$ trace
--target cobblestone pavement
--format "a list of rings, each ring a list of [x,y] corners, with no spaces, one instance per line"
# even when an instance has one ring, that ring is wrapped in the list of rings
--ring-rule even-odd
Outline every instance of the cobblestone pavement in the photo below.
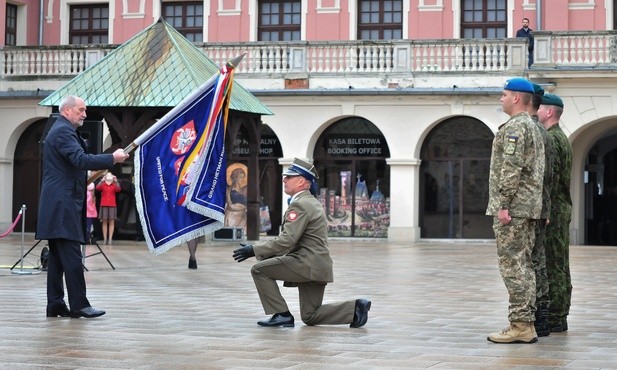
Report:
[[[239,263],[232,260],[231,251],[237,244],[209,241],[198,248],[198,270],[188,270],[188,252],[186,247],[177,247],[160,256],[151,255],[143,243],[117,241],[113,246],[101,246],[116,268],[112,269],[101,254],[85,259],[89,299],[93,306],[107,311],[106,315],[93,319],[45,318],[45,274],[17,274],[8,270],[21,256],[21,237],[13,235],[0,240],[0,368],[20,369],[43,368],[81,369],[89,368],[146,369],[207,369],[252,368],[326,369],[347,368],[366,369],[387,368],[493,369],[510,368],[529,369],[560,367],[582,369],[617,369],[617,247],[572,246],[571,263],[574,292],[568,332],[542,338],[535,344],[494,344],[487,341],[486,336],[507,326],[507,295],[498,271],[494,243],[439,243],[395,244],[380,240],[331,240],[331,249],[334,262],[335,282],[326,288],[325,302],[367,297],[373,302],[367,325],[359,330],[343,326],[309,327],[300,322],[296,289],[282,288],[297,322],[294,328],[263,328],[255,324],[264,315],[249,272],[254,259]],[[40,270],[28,268],[37,264],[43,241],[25,259],[23,272]],[[35,243],[29,235],[24,243],[26,251]],[[97,249],[89,245],[88,254]]]

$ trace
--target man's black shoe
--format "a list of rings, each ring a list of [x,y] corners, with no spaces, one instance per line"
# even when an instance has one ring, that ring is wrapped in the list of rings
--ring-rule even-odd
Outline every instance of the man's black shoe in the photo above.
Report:
[[[358,299],[356,301],[353,321],[350,325],[351,328],[357,328],[361,327],[365,325],[368,319],[368,313],[371,307],[371,301],[364,299]]]
[[[564,332],[568,330],[568,327],[567,322],[564,321],[564,322],[557,324],[549,324],[550,326],[550,332]]]
[[[63,306],[58,306],[51,309],[49,307],[46,311],[46,317],[68,317],[72,315],[66,305],[61,305]]]
[[[282,314],[276,313],[271,318],[263,320],[258,321],[258,325],[266,327],[294,327],[294,317],[291,315],[287,317],[280,315]]]
[[[72,318],[80,318],[78,317],[92,318],[104,315],[106,311],[96,309],[92,307],[86,307],[76,311],[71,311],[70,314]]]

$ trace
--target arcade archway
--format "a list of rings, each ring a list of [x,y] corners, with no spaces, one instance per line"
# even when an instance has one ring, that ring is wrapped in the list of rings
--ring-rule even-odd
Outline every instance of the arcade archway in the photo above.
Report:
[[[484,123],[472,117],[454,117],[439,123],[427,136],[421,148],[420,207],[421,238],[447,238],[490,239],[494,238],[491,218],[485,215],[488,198],[488,182],[492,142],[494,135]]]
[[[360,117],[348,117],[333,123],[322,133],[316,143],[314,158],[314,163],[319,173],[320,192],[316,197],[322,202],[328,219],[329,236],[338,237],[386,237],[390,219],[389,207],[390,191],[390,169],[385,160],[391,155],[383,133],[372,122]]]

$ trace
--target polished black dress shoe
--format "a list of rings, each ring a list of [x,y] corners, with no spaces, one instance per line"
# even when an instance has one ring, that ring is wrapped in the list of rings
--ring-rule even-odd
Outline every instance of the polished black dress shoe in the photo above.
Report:
[[[197,263],[195,259],[189,259],[188,268],[191,269],[197,269]]]
[[[264,320],[258,321],[258,325],[266,327],[294,327],[294,317],[291,315],[286,317],[281,315],[282,314],[276,313],[271,318]]]
[[[96,309],[92,307],[86,307],[76,311],[71,311],[70,314],[72,318],[80,318],[78,317],[92,318],[104,315],[106,311]]]
[[[358,328],[364,326],[368,320],[368,313],[371,307],[371,301],[364,299],[358,299],[356,301],[354,314],[354,318],[350,326],[352,328]]]
[[[64,306],[59,306],[52,308],[47,308],[46,313],[46,317],[68,317],[70,316],[70,312],[66,305],[62,305]]]

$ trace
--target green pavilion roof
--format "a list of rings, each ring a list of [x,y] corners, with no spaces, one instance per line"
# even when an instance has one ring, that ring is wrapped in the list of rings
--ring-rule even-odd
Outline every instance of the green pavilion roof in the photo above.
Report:
[[[117,48],[39,103],[44,106],[58,106],[62,98],[67,95],[75,95],[83,97],[89,107],[173,107],[218,72],[220,68],[181,34],[160,18],[159,20]],[[273,114],[264,104],[235,81],[233,87],[230,108],[239,111],[265,115]]]

